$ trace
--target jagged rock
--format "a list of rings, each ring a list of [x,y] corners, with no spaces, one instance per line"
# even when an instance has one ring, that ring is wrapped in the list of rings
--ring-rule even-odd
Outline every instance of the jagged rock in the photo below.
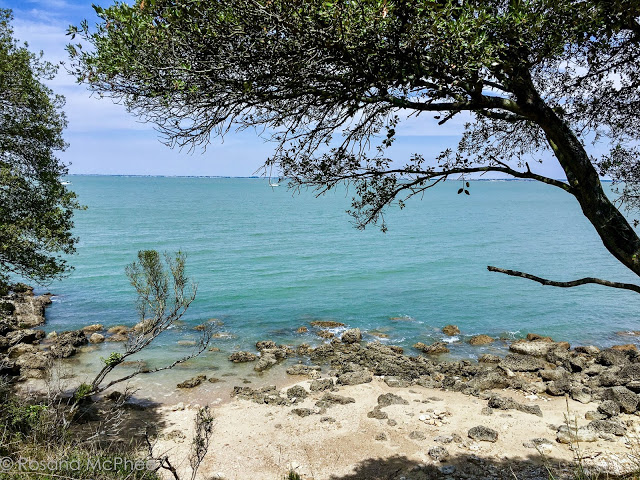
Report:
[[[316,335],[321,338],[328,339],[334,338],[335,336],[336,335],[332,332],[328,330],[320,330],[316,332]]]
[[[584,404],[591,402],[592,398],[590,390],[588,387],[582,387],[574,387],[570,389],[570,397],[574,400]]]
[[[359,328],[349,329],[344,332],[341,338],[342,343],[348,344],[352,344],[360,342],[362,340],[362,336],[361,332]]]
[[[292,400],[294,399],[299,400],[305,399],[308,395],[308,393],[305,388],[299,385],[295,385],[297,386],[292,386],[291,388],[287,389],[286,394],[289,399]]]
[[[485,441],[495,443],[498,438],[498,432],[488,427],[484,426],[476,426],[469,429],[468,434],[469,438],[478,441]]]
[[[638,351],[636,345],[632,344],[626,344],[622,345],[615,345],[611,347],[612,350],[621,351],[631,353],[637,353]]]
[[[551,337],[538,334],[534,333],[528,333],[526,336],[526,340],[531,342],[532,341],[542,341],[550,343],[554,343],[553,339]]]
[[[386,434],[387,433],[382,432],[378,434],[374,437],[375,440],[380,441],[386,441],[388,438]]]
[[[258,356],[254,353],[243,351],[233,352],[228,358],[230,362],[239,363],[252,362],[257,360]]]
[[[481,414],[487,416],[493,415],[494,411],[492,408],[488,407],[483,407],[481,410]]]
[[[232,396],[252,401],[259,404],[282,405],[289,405],[290,403],[288,399],[279,395],[279,393],[274,385],[256,389],[249,387],[234,386]]]
[[[57,335],[53,344],[50,349],[54,356],[60,358],[67,358],[73,355],[77,352],[77,348],[87,344],[88,340],[85,334],[81,329],[76,331],[66,331]]]
[[[443,326],[442,331],[443,333],[448,336],[455,336],[459,334],[460,334],[460,332],[459,328],[455,325],[448,325],[444,327]]]
[[[378,419],[379,420],[388,419],[388,414],[385,412],[381,410],[380,406],[376,406],[373,410],[367,413],[367,417],[370,418]]]
[[[595,346],[590,345],[588,346],[579,346],[574,349],[577,352],[586,354],[590,356],[595,356],[599,354],[600,353],[600,349],[599,348]]]
[[[628,358],[627,352],[609,348],[602,351],[598,354],[596,358],[596,362],[602,365],[609,366],[623,366],[630,363],[629,356]]]
[[[546,356],[551,349],[555,347],[555,344],[544,340],[526,341],[518,341],[513,343],[509,346],[509,350],[515,353],[526,355],[532,355],[538,357],[542,357]]]
[[[567,377],[568,373],[563,367],[559,367],[554,369],[543,369],[538,372],[539,376],[544,380],[549,381],[556,381],[561,380]]]
[[[624,436],[626,431],[625,427],[621,424],[617,422],[608,420],[592,420],[587,426],[587,428],[594,431],[599,433],[603,433],[612,434],[616,436]]]
[[[21,356],[16,360],[16,364],[21,368],[21,372],[24,376],[24,372],[22,370],[26,369],[33,370],[45,370],[49,368],[51,364],[51,360],[48,355],[41,352],[35,353],[27,353]],[[31,378],[35,378],[35,377],[28,377]],[[36,377],[39,378],[43,377]]]
[[[108,342],[124,342],[128,341],[129,337],[128,334],[115,333],[105,339]]]
[[[309,388],[313,392],[328,390],[333,389],[334,385],[333,379],[329,378],[322,378],[311,381]]]
[[[502,367],[515,372],[537,371],[545,368],[545,362],[538,358],[526,355],[516,354],[509,354],[498,364]]]
[[[618,375],[622,383],[626,384],[633,381],[640,381],[640,364],[636,363],[635,364],[627,365],[622,367]]]
[[[574,426],[562,425],[558,431],[556,439],[559,443],[570,444],[574,444],[578,442],[596,442],[599,436],[592,430],[585,427],[580,427],[576,429]]]
[[[89,342],[93,344],[103,343],[105,340],[105,336],[99,333],[92,333],[89,338]]]
[[[413,349],[414,348],[421,351],[426,354],[431,355],[436,355],[445,353],[449,353],[451,351],[447,348],[447,344],[443,342],[436,342],[430,345],[427,345],[421,342],[417,343],[413,345]]]
[[[557,380],[551,381],[547,386],[547,393],[554,396],[561,396],[569,392],[571,388],[571,382],[568,377],[562,377]]]
[[[275,349],[277,346],[275,342],[270,340],[262,340],[264,341],[259,341],[256,343],[256,347],[258,351],[261,351],[267,349]]]
[[[588,420],[606,420],[609,416],[603,413],[602,413],[595,411],[587,411],[585,414],[585,419]]]
[[[316,406],[323,408],[328,408],[337,404],[342,405],[350,404],[351,403],[355,403],[355,399],[351,397],[347,397],[335,394],[329,393],[325,393],[321,399],[317,403],[316,401]]]
[[[360,371],[350,372],[344,373],[338,376],[337,381],[338,384],[347,385],[357,385],[371,382],[373,378],[372,374],[367,370],[358,370]]]
[[[11,346],[19,344],[33,344],[38,342],[45,337],[45,333],[43,330],[25,329],[21,329],[10,332],[5,336],[9,342],[10,347]]]
[[[407,405],[410,403],[401,397],[392,393],[388,393],[386,394],[382,394],[378,396],[377,402],[380,407],[385,407],[391,405]]]
[[[409,433],[409,438],[413,440],[417,440],[419,441],[426,440],[426,435],[423,433],[419,431],[413,431]]]
[[[480,372],[468,382],[469,387],[481,391],[499,388],[507,388],[510,384],[509,379],[504,375],[498,371],[494,370],[490,370],[486,371]]]
[[[107,329],[107,334],[111,334],[115,335],[116,334],[121,335],[125,335],[129,333],[130,329],[127,327],[123,325],[116,325],[118,326],[114,326]]]
[[[478,359],[479,364],[480,363],[498,364],[501,360],[497,355],[489,354],[482,354]]]
[[[335,418],[327,416],[325,416],[320,418],[320,422],[333,423],[337,422],[336,421]]]
[[[346,324],[334,321],[313,321],[309,323],[311,326],[323,328],[331,328],[344,327],[345,325]]]
[[[435,460],[443,462],[448,459],[450,455],[448,451],[445,447],[441,446],[436,446],[428,449],[428,456]]]
[[[8,358],[12,359],[17,358],[26,354],[33,354],[39,351],[39,349],[37,346],[29,344],[18,344],[10,347],[7,351]]]
[[[480,335],[476,335],[471,337],[468,342],[470,345],[477,346],[485,345],[490,344],[494,342],[493,338],[487,335],[482,334]]]
[[[508,410],[512,409],[542,417],[542,411],[538,405],[528,405],[522,404],[512,399],[498,396],[494,395],[489,399],[488,406],[493,409]]]
[[[321,367],[314,365],[307,365],[298,364],[290,366],[286,369],[286,373],[290,375],[311,376],[316,374],[321,371]]]
[[[177,385],[178,388],[188,389],[189,388],[194,388],[198,386],[204,381],[207,379],[206,375],[198,375],[178,384]]]
[[[612,400],[617,404],[624,413],[634,413],[636,410],[640,400],[637,394],[634,393],[625,387],[621,386],[616,386],[605,390],[603,394],[603,400]]]
[[[306,417],[311,415],[314,413],[312,409],[306,408],[295,408],[291,410],[291,413],[301,417]]]
[[[384,381],[389,387],[396,388],[402,388],[407,387],[412,383],[408,381],[398,377],[392,376],[386,376],[385,378],[384,376]]]
[[[13,316],[15,320],[15,324],[21,328],[32,328],[41,325],[45,323],[45,310],[47,306],[51,304],[51,294],[47,294],[39,296],[33,296],[33,289],[26,289],[25,291],[19,292],[14,291],[13,297],[6,302],[13,305]]]
[[[266,370],[277,364],[278,361],[275,355],[271,353],[267,353],[263,350],[259,359],[254,367],[254,371],[261,372]]]

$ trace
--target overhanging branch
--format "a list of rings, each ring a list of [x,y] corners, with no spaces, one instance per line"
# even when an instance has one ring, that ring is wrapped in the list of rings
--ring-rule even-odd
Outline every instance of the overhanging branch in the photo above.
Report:
[[[571,281],[565,282],[554,281],[542,278],[537,276],[522,272],[490,266],[486,268],[492,272],[496,272],[505,274],[511,276],[519,277],[532,280],[546,286],[553,286],[563,288],[568,288],[588,284],[596,284],[614,288],[630,290],[640,294],[640,286],[634,284],[615,282],[592,277],[587,277]]]

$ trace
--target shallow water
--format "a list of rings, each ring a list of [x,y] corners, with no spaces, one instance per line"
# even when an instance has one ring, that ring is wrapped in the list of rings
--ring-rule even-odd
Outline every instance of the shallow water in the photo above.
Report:
[[[415,199],[404,210],[392,209],[386,216],[390,231],[384,234],[374,227],[361,231],[354,229],[344,211],[350,206],[350,194],[341,190],[317,199],[310,191],[295,196],[284,186],[273,188],[263,179],[70,176],[71,186],[88,209],[77,213],[75,234],[80,238],[78,254],[70,260],[76,269],[71,275],[44,288],[57,295],[47,313],[47,330],[63,331],[98,322],[107,326],[137,323],[133,292],[123,268],[135,258],[137,250],[151,248],[164,251],[182,250],[188,254],[188,273],[198,284],[198,296],[180,326],[164,334],[146,356],[152,364],[183,355],[186,349],[176,341],[197,339],[193,326],[215,317],[224,323],[218,330],[231,336],[213,341],[222,353],[207,352],[194,363],[202,367],[227,365],[226,352],[251,348],[257,340],[268,339],[290,344],[321,342],[311,327],[306,334],[295,334],[297,328],[315,320],[333,320],[388,336],[384,339],[366,334],[364,338],[408,346],[418,341],[428,343],[442,338],[441,326],[457,324],[462,333],[451,347],[451,357],[468,358],[484,352],[505,349],[503,341],[484,348],[470,347],[463,341],[478,332],[512,339],[533,331],[578,344],[612,345],[636,340],[632,337],[620,337],[616,332],[639,329],[640,295],[593,285],[570,289],[558,289],[486,271],[487,264],[521,270],[560,281],[593,275],[617,281],[634,281],[633,275],[608,254],[573,198],[561,190],[534,182],[472,182],[470,196],[456,195],[458,182],[447,182],[429,191],[422,201]]]

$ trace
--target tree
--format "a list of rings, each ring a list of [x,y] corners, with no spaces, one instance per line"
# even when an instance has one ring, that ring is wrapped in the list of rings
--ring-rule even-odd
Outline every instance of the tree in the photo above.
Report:
[[[17,274],[39,282],[47,281],[67,271],[69,267],[62,254],[73,254],[77,240],[71,233],[73,209],[79,208],[75,195],[61,183],[61,178],[67,174],[67,168],[55,157],[55,152],[64,150],[66,146],[62,136],[66,121],[62,108],[64,104],[64,98],[54,94],[43,82],[53,78],[57,68],[28,50],[27,45],[20,46],[15,39],[10,25],[12,18],[10,10],[0,9],[0,284],[7,281],[9,274]]]
[[[179,251],[173,258],[166,253],[164,264],[157,250],[143,250],[138,252],[138,261],[127,266],[126,273],[137,294],[137,307],[140,321],[130,334],[123,353],[114,352],[107,358],[103,360],[104,365],[94,378],[90,384],[82,384],[76,389],[75,398],[81,400],[102,392],[115,385],[129,380],[143,373],[152,373],[172,368],[202,353],[210,342],[212,331],[210,327],[205,327],[200,340],[192,353],[175,361],[168,365],[151,369],[139,369],[134,372],[106,382],[107,376],[127,359],[143,350],[184,315],[196,296],[197,288],[196,284],[190,283],[185,271],[186,256]]]
[[[88,52],[81,43],[68,46],[77,78],[94,91],[125,104],[129,110],[157,126],[170,146],[198,146],[234,127],[260,129],[277,143],[274,154],[264,166],[277,169],[297,187],[308,184],[322,193],[344,182],[356,187],[351,212],[360,228],[379,221],[384,229],[384,209],[397,202],[402,208],[409,197],[421,193],[447,178],[494,172],[542,182],[574,196],[611,255],[640,276],[640,237],[602,188],[597,169],[622,181],[620,201],[637,207],[640,84],[640,4],[634,0],[366,0],[362,1],[336,0],[232,0],[223,2],[200,0],[138,0],[133,6],[118,3],[107,9],[95,7],[101,21],[93,32],[86,23],[69,29],[92,47]],[[416,153],[403,166],[385,155],[404,116],[431,114],[442,124],[465,111],[472,117],[455,151],[446,150],[433,160]],[[550,285],[569,287],[587,282],[640,291],[639,286],[588,278],[569,282],[554,282],[520,272],[490,267],[493,271],[529,278]],[[534,163],[551,153],[568,178],[563,182],[536,173]],[[603,156],[590,155],[586,148],[598,142],[610,150]]]

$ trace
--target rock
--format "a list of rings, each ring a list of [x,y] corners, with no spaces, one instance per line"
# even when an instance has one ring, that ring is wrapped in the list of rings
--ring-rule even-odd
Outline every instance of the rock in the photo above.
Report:
[[[449,353],[451,351],[447,348],[447,344],[443,342],[436,342],[430,345],[427,345],[421,342],[417,343],[413,345],[413,349],[414,348],[421,351],[426,354],[433,355],[441,354],[445,353]]]
[[[610,348],[613,350],[627,352],[638,352],[636,345],[632,344],[626,344],[622,345],[615,345]]]
[[[291,410],[291,413],[301,417],[306,417],[311,415],[314,413],[311,409],[307,408],[295,408]]]
[[[444,475],[451,475],[456,472],[456,467],[453,465],[444,465],[440,467],[439,466],[439,471]]]
[[[297,355],[302,356],[306,356],[312,353],[313,352],[313,348],[308,344],[306,343],[302,343],[304,344],[299,345],[296,350]]]
[[[549,453],[553,448],[553,442],[545,438],[535,438],[523,443],[523,447],[528,448],[535,449],[544,454]]]
[[[445,447],[441,446],[436,446],[428,449],[428,456],[435,460],[443,462],[448,459],[450,455],[448,451]]]
[[[367,413],[367,417],[376,419],[381,420],[388,419],[388,414],[385,412],[381,410],[380,406],[376,406],[373,410]]]
[[[378,396],[377,402],[380,407],[385,407],[391,405],[407,405],[410,403],[401,397],[392,393],[388,393],[386,394],[382,394]]]
[[[493,414],[494,412],[494,410],[492,408],[488,407],[483,407],[481,410],[481,414],[484,415],[488,416]]]
[[[542,417],[542,412],[539,405],[528,405],[522,404],[512,399],[502,397],[495,395],[490,398],[488,403],[488,407],[495,409],[506,410],[512,409]]]
[[[254,371],[261,372],[266,370],[277,364],[278,361],[275,355],[270,353],[266,353],[266,351],[263,351],[259,359],[254,367]]]
[[[392,419],[389,419],[387,422],[388,425],[393,427],[397,425],[397,421]]]
[[[571,388],[570,393],[570,397],[574,400],[584,404],[591,402],[592,396],[589,388],[582,386],[580,387],[575,387]]]
[[[217,383],[223,381],[219,378],[215,377],[210,377],[209,379],[208,377],[208,382],[213,383]]]
[[[562,377],[557,380],[549,382],[546,390],[548,394],[555,396],[561,396],[569,392],[571,388],[571,383],[568,377]]]
[[[320,418],[320,422],[333,423],[337,422],[336,421],[335,418],[327,416],[325,416]]]
[[[551,337],[538,334],[534,333],[528,333],[526,336],[526,340],[529,341],[542,341],[546,342],[553,343],[553,339]]]
[[[308,328],[304,326],[300,326],[296,331],[296,333],[300,334],[308,332]]]
[[[587,411],[585,414],[585,419],[588,420],[606,420],[609,416],[603,413],[602,413],[595,411]]]
[[[26,354],[34,354],[40,350],[37,346],[29,344],[17,344],[7,350],[7,354],[8,358],[12,359],[17,358]]]
[[[316,335],[321,338],[330,339],[336,336],[335,335],[333,332],[332,332],[328,330],[320,330],[316,332]]]
[[[516,354],[507,354],[499,365],[503,368],[516,372],[530,372],[540,370],[546,367],[545,362],[538,358],[526,355]]]
[[[622,366],[630,363],[629,358],[625,351],[618,350],[609,348],[602,351],[598,354],[596,358],[596,362],[602,365],[609,366],[613,366],[618,365]]]
[[[344,332],[341,338],[342,343],[349,344],[359,343],[362,339],[362,335],[359,327],[354,329],[349,329]]]
[[[394,388],[403,388],[407,387],[412,383],[404,379],[394,376],[386,376],[385,378],[384,376],[384,381],[387,385],[388,386]]]
[[[338,376],[337,381],[338,384],[347,385],[357,385],[371,382],[373,378],[372,373],[367,370],[359,370],[361,371],[350,372],[344,373]]]
[[[107,343],[108,342],[124,342],[128,341],[129,338],[127,334],[114,334],[106,338]]]
[[[345,325],[346,324],[334,321],[313,321],[309,323],[311,326],[325,328],[331,328],[344,327]]]
[[[579,353],[583,353],[590,356],[595,356],[599,354],[600,353],[600,349],[598,347],[589,345],[591,346],[581,346],[575,347],[575,351]]]
[[[621,386],[616,386],[605,390],[603,394],[603,400],[612,400],[617,404],[624,413],[633,413],[636,411],[639,401],[639,396],[625,387]]]
[[[35,353],[27,353],[19,357],[16,361],[16,365],[21,368],[21,372],[24,376],[23,369],[34,370],[47,370],[51,364],[51,360],[48,355],[46,355],[41,352],[37,352]],[[44,378],[42,377],[34,377],[32,376],[28,378]]]
[[[286,394],[289,399],[292,400],[294,399],[299,400],[305,399],[308,395],[308,393],[305,388],[299,385],[295,385],[297,386],[292,386],[291,388],[287,389]]]
[[[509,379],[499,371],[493,369],[487,371],[481,372],[474,376],[468,383],[469,387],[481,391],[500,388],[507,388],[510,384]]]
[[[478,359],[479,364],[480,363],[498,364],[501,360],[499,356],[491,354],[482,354]]]
[[[43,330],[25,329],[20,329],[22,330],[17,330],[7,333],[6,337],[9,342],[9,345],[12,346],[19,344],[33,344],[38,342],[45,337],[45,333]]]
[[[180,340],[176,342],[178,344],[176,345],[187,347],[192,347],[197,345],[196,341],[188,340]]]
[[[221,351],[220,348],[216,347],[209,347],[208,350],[210,352],[219,352]]]
[[[413,431],[409,433],[409,438],[413,440],[416,440],[421,441],[426,439],[426,435],[423,433],[419,431]]]
[[[250,387],[234,386],[232,395],[239,398],[252,401],[259,404],[280,405],[289,405],[289,401],[287,398],[280,396],[276,386],[272,385],[256,389]]]
[[[347,397],[335,394],[329,393],[325,393],[323,396],[315,405],[321,408],[328,408],[337,404],[342,405],[346,405],[351,403],[355,403],[355,399],[351,397]]]
[[[258,351],[261,351],[265,349],[273,349],[277,347],[276,343],[274,341],[268,340],[264,340],[266,341],[259,341],[256,343],[256,347]]]
[[[253,353],[244,351],[233,352],[228,358],[230,362],[239,363],[252,362],[257,360],[257,355]]]
[[[577,429],[573,426],[561,425],[558,431],[556,439],[559,443],[570,444],[574,444],[578,442],[596,442],[599,436],[592,430],[585,427],[581,427]]]
[[[385,441],[388,439],[387,435],[383,432],[382,432],[378,434],[374,437],[375,440],[380,441]]]
[[[468,342],[470,345],[477,346],[485,345],[490,344],[494,342],[494,338],[491,337],[487,335],[482,334],[480,335],[476,335],[471,337]]]
[[[39,296],[34,296],[33,291],[30,287],[17,291],[14,286],[14,292],[10,301],[5,302],[14,306],[9,308],[13,311],[13,316],[15,320],[15,324],[21,328],[25,328],[29,329],[41,325],[45,323],[45,308],[51,304],[51,294],[47,294]]]
[[[509,350],[516,353],[526,355],[532,355],[538,357],[542,357],[546,356],[549,351],[553,348],[555,344],[547,341],[541,340],[537,340],[533,341],[520,341],[512,343],[509,347]]]
[[[640,364],[634,362],[634,364],[623,366],[620,371],[618,375],[622,383],[626,384],[633,381],[640,381]]]
[[[286,369],[286,373],[290,375],[311,376],[316,374],[321,371],[321,366],[311,365],[296,364],[291,366]]]
[[[598,433],[603,433],[612,434],[616,436],[624,436],[626,430],[624,426],[617,422],[608,420],[593,420],[585,427]]]
[[[54,356],[60,358],[67,358],[73,355],[77,352],[77,348],[87,344],[88,342],[86,335],[81,329],[76,331],[66,331],[58,335],[50,349]]]
[[[185,389],[190,388],[194,388],[198,386],[204,381],[207,379],[206,375],[198,375],[178,384],[177,385],[178,388],[182,388]]]
[[[93,344],[103,343],[105,340],[105,339],[104,335],[97,333],[92,333],[89,338],[89,342]]]
[[[563,368],[559,367],[555,369],[543,369],[538,372],[539,376],[544,380],[549,381],[556,381],[565,379],[569,373]]]
[[[616,416],[620,414],[620,407],[615,401],[611,400],[605,400],[598,406],[597,411],[609,417]]]
[[[459,334],[460,334],[460,332],[459,328],[455,325],[448,325],[444,327],[443,326],[442,331],[443,333],[448,336],[455,336]]]
[[[495,443],[498,438],[498,432],[488,427],[484,426],[477,426],[472,428],[468,432],[468,437],[474,440],[479,441],[485,441]]]
[[[331,390],[334,386],[334,381],[330,378],[322,378],[320,379],[316,379],[311,382],[309,387],[312,392],[322,391],[327,390]]]
[[[82,330],[86,333],[91,333],[98,332],[104,330],[104,326],[101,324],[91,324],[93,325],[88,325],[82,328]]]
[[[107,330],[108,335],[109,334],[128,334],[130,330],[129,328],[123,325],[119,325],[111,327]]]

